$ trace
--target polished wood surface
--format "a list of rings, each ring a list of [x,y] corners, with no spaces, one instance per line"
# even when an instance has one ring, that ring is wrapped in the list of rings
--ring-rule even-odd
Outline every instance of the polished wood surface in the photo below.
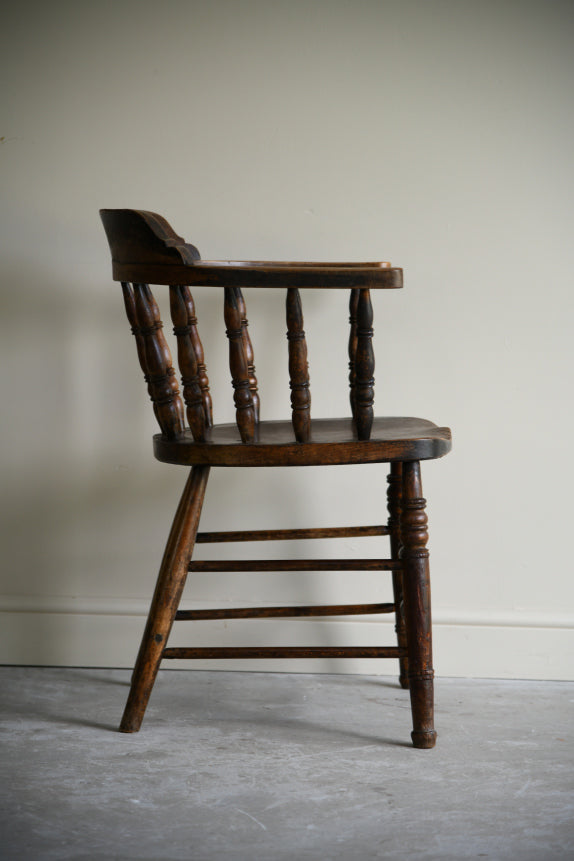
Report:
[[[240,288],[236,288],[235,295],[241,321],[241,329],[242,333],[243,349],[247,366],[248,379],[254,413],[255,423],[257,424],[260,419],[260,400],[257,379],[255,369],[255,362],[253,346],[251,341],[245,301],[242,292]]]
[[[126,313],[135,338],[137,353],[161,433],[154,437],[154,453],[158,460],[191,468],[169,535],[120,728],[124,732],[138,731],[162,659],[383,658],[399,660],[400,684],[410,689],[414,747],[425,749],[435,745],[432,654],[426,504],[421,492],[420,461],[443,457],[451,448],[450,430],[422,418],[375,416],[372,289],[402,287],[402,271],[388,263],[294,263],[274,261],[201,261],[198,249],[181,238],[161,216],[144,210],[101,210],[101,215],[111,249],[114,279],[121,281]],[[210,467],[269,467],[353,464],[389,463],[386,524],[354,526],[198,531]],[[220,572],[259,572],[270,577],[277,572],[306,572],[317,581],[331,571],[347,572],[370,571],[392,578],[393,602],[280,606],[247,606],[178,610],[187,574],[203,576]],[[227,620],[367,616],[394,614],[397,646],[331,646],[168,647],[168,639],[173,623]],[[307,341],[304,329],[302,289],[349,289],[349,336],[348,341],[350,408],[347,418],[312,417]],[[291,394],[291,420],[265,421],[255,368],[255,359],[242,287],[282,288],[286,289],[287,362]],[[390,556],[327,558],[193,560],[194,544],[348,538],[369,538],[390,538]],[[189,288],[193,285],[221,288],[236,423],[214,425],[212,399],[193,296]],[[168,285],[183,400],[158,309],[150,284]]]
[[[154,436],[154,451],[157,459],[169,463],[186,465],[205,464],[224,466],[300,466],[401,461],[408,459],[422,460],[439,458],[448,453],[451,447],[450,429],[438,427],[431,422],[415,418],[376,417],[373,421],[370,440],[358,441],[353,419],[313,419],[309,441],[301,446],[295,439],[291,421],[272,421],[260,423],[255,432],[253,442],[248,446],[243,445],[240,433],[234,424],[217,425],[210,431],[207,444],[195,445],[190,431],[185,431],[181,437],[172,441],[160,435]]]
[[[159,310],[152,293],[147,284],[130,284],[122,283],[125,309],[136,341],[138,357],[153,405],[156,418],[165,438],[170,439],[182,435],[185,425],[183,407],[169,349],[163,333]]]
[[[264,560],[260,559],[224,560],[211,560],[190,562],[189,570],[195,572],[269,572],[292,571],[375,571],[402,570],[404,564],[399,560],[388,559],[358,558],[345,559],[330,558],[326,559],[278,559]]]
[[[139,730],[162,658],[181,598],[187,575],[201,513],[209,471],[209,467],[195,467],[190,473],[176,513],[163,557],[149,614],[135,666],[129,695],[120,726],[121,732],[134,732]]]
[[[276,659],[280,658],[291,659],[346,658],[401,658],[402,650],[397,647],[318,647],[282,646],[278,647],[181,647],[165,648],[163,657],[167,659],[221,659],[225,660],[234,659]]]
[[[193,300],[187,287],[171,286],[170,291],[170,303],[171,315],[178,346],[178,362],[182,377],[183,395],[186,406],[188,424],[195,442],[204,442],[206,438],[206,430],[208,426],[204,402],[204,395],[200,382],[198,360],[192,337],[192,326],[191,322],[194,318],[194,311]]]
[[[337,605],[272,607],[236,608],[196,610],[179,610],[176,614],[176,621],[193,621],[223,619],[315,617],[328,616],[367,615],[393,613],[395,609],[395,603],[381,603],[377,604]]]
[[[108,238],[112,255],[113,278],[119,281],[173,285],[233,287],[344,289],[356,287],[395,289],[402,287],[402,270],[392,266],[387,262],[357,262],[324,263],[265,261],[224,261],[200,260],[198,249],[185,242],[160,215],[146,211],[102,209],[100,213]]]
[[[354,399],[355,411],[354,415],[358,439],[364,441],[370,439],[374,415],[374,378],[375,358],[372,344],[373,334],[373,311],[369,289],[360,289],[359,294],[357,308],[356,339],[357,339],[354,374]]]
[[[352,418],[356,421],[356,367],[357,337],[357,314],[360,290],[356,289],[351,289],[349,303],[349,323],[350,325],[348,347],[349,365],[349,384],[350,390],[349,394]]]
[[[387,493],[388,525],[388,532],[390,539],[391,559],[400,560],[401,542],[400,522],[401,514],[403,472],[403,463],[395,461],[391,465],[390,471],[387,477],[388,486]],[[409,688],[407,642],[404,612],[403,585],[402,570],[394,570],[392,576],[395,616],[395,628],[398,645],[405,651],[399,662],[399,682],[404,689]]]
[[[308,442],[311,434],[311,400],[306,338],[303,326],[303,315],[301,299],[299,290],[295,288],[287,288],[286,308],[290,387],[291,391],[292,423],[295,439],[299,442]]]
[[[400,524],[401,543],[400,558],[403,563],[403,598],[408,660],[408,674],[413,720],[412,740],[416,748],[432,748],[437,740],[434,728],[433,681],[430,587],[428,539],[428,521],[426,513],[426,501],[423,497],[419,463],[415,461],[403,463],[403,473]]]
[[[196,543],[217,543],[263,541],[305,540],[312,539],[354,537],[369,537],[389,535],[389,527],[385,525],[374,525],[372,526],[332,527],[314,528],[288,529],[254,530],[233,531],[201,532],[197,534]]]
[[[241,310],[238,296],[239,292],[237,288],[225,287],[224,292],[224,316],[226,327],[226,334],[229,341],[229,361],[234,393],[234,401],[236,409],[236,425],[243,443],[254,442],[256,425],[256,415],[250,383],[248,357],[245,348],[244,333]]]

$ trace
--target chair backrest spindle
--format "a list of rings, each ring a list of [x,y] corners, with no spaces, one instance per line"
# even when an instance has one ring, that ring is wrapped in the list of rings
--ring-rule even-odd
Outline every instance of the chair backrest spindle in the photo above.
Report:
[[[363,440],[369,440],[373,421],[374,387],[374,375],[375,361],[372,343],[373,331],[373,312],[369,289],[360,289],[357,305],[357,344],[355,366],[355,396],[356,402],[355,417],[358,439]]]
[[[195,319],[195,311],[192,296],[187,287],[177,286],[170,286],[170,310],[178,346],[178,362],[182,377],[183,395],[186,406],[188,423],[195,441],[203,443],[206,439],[206,429],[208,425],[204,404],[204,400],[199,378],[199,369],[196,352],[191,335],[192,327],[191,321]]]
[[[136,342],[139,359],[157,420],[164,436],[175,439],[183,433],[185,425],[183,406],[169,348],[164,336],[158,306],[148,285],[136,283],[131,286],[126,282],[122,282],[122,286],[126,311]]]
[[[356,364],[357,342],[357,312],[360,290],[355,288],[350,290],[349,313],[350,311],[349,320],[350,326],[348,352],[349,356],[349,381],[350,391],[349,395],[352,415],[354,420],[356,420]]]
[[[292,422],[296,440],[300,442],[307,442],[310,438],[311,423],[310,410],[311,399],[307,357],[307,347],[303,323],[303,317],[301,300],[298,288],[287,288],[286,309],[290,385],[291,391]]]
[[[229,358],[234,394],[234,401],[236,409],[236,422],[241,438],[244,443],[254,442],[256,423],[252,392],[250,386],[248,363],[244,341],[241,311],[237,293],[238,288],[232,287],[224,287],[224,316],[226,327],[226,333],[229,340]]]
[[[202,395],[206,426],[213,427],[213,412],[212,401],[204,355],[203,347],[197,327],[198,323],[195,310],[195,306],[193,298],[188,286],[183,286],[178,288],[180,289],[186,305],[187,309],[188,324],[190,329],[190,337],[192,346],[195,353],[197,364],[199,383]]]
[[[136,342],[139,361],[163,436],[174,440],[185,435],[185,417],[195,442],[214,442],[218,432],[213,429],[212,400],[190,286],[224,289],[224,313],[238,432],[242,443],[261,441],[263,432],[260,422],[260,399],[245,303],[241,287],[287,289],[286,308],[292,429],[297,443],[312,442],[311,401],[307,350],[300,289],[350,289],[349,314],[350,329],[348,345],[350,401],[355,439],[370,440],[373,421],[374,390],[373,313],[369,290],[402,288],[402,271],[386,263],[324,263],[265,261],[202,261],[198,249],[179,236],[162,216],[145,210],[104,209],[101,216],[111,250],[113,278],[121,282],[126,310]],[[155,299],[148,284],[169,285],[171,314],[177,343],[177,355],[182,377],[182,399]]]
[[[243,343],[248,368],[249,388],[251,393],[255,415],[255,422],[258,423],[260,416],[260,401],[254,363],[254,351],[249,333],[247,315],[245,301],[242,292],[240,288],[236,288],[236,294],[237,302],[241,319]]]

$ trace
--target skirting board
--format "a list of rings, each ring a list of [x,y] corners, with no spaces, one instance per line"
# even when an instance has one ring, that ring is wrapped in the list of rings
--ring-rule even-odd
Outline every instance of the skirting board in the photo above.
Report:
[[[144,626],[146,609],[141,602],[102,600],[44,599],[41,608],[30,606],[30,600],[11,597],[0,600],[0,663],[15,665],[106,667],[132,668]],[[434,665],[437,676],[449,677],[506,678],[542,680],[574,680],[574,617],[559,618],[520,613],[510,615],[460,616],[436,611],[434,621]],[[169,645],[302,645],[315,646],[346,645],[395,645],[392,617],[375,623],[370,616],[350,621],[346,619],[244,620],[229,622],[175,623]],[[397,672],[396,661],[359,659],[319,659],[307,660],[199,661],[165,661],[161,667],[249,671],[382,674],[393,675]]]

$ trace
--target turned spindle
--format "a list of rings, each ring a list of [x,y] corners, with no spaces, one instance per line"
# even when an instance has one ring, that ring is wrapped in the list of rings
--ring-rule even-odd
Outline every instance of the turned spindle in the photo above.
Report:
[[[206,423],[207,427],[213,427],[213,415],[212,400],[209,385],[209,381],[205,363],[203,346],[198,332],[194,301],[188,286],[180,287],[186,304],[188,319],[188,324],[190,328],[190,338],[195,354],[197,363],[199,383],[202,394],[203,404]]]
[[[129,284],[122,281],[122,287],[126,311],[136,342],[139,359],[157,420],[164,436],[168,438],[176,438],[183,433],[185,424],[183,406],[169,348],[162,331],[162,323],[157,305],[148,284]]]
[[[366,289],[360,289],[357,305],[357,343],[355,367],[355,423],[359,440],[369,440],[373,421],[374,387],[374,374],[375,361],[372,343],[373,333],[373,311],[370,296],[370,291]]]
[[[299,290],[295,288],[288,288],[286,300],[287,335],[288,341],[290,386],[291,392],[292,422],[296,440],[300,442],[309,442],[311,425],[310,408],[311,400],[307,356],[307,348],[303,323],[302,307]]]
[[[351,410],[353,419],[356,419],[356,363],[357,341],[357,312],[359,297],[359,289],[354,289],[350,290],[349,313],[349,320],[350,326],[348,350],[349,360],[349,376],[350,398]]]
[[[205,422],[208,428],[213,427],[213,406],[211,402],[211,393],[209,390],[209,379],[207,375],[207,369],[205,366],[205,358],[203,354],[203,345],[197,329],[197,318],[195,315],[195,305],[189,287],[180,287],[181,293],[184,299],[187,310],[187,323],[189,327],[189,335],[197,363],[197,375],[199,379],[199,387],[201,390],[201,396],[203,400],[203,411],[205,415]]]
[[[253,442],[255,437],[255,413],[249,379],[248,363],[244,345],[242,321],[237,294],[237,288],[227,287],[224,290],[224,316],[226,327],[226,333],[229,340],[229,358],[236,411],[236,423],[243,443]]]
[[[260,400],[258,392],[258,385],[255,372],[254,359],[254,352],[249,332],[245,301],[242,292],[240,288],[236,288],[236,292],[237,302],[241,319],[243,343],[248,369],[249,386],[252,398],[255,415],[255,422],[258,423],[260,416]]]
[[[183,393],[189,427],[196,442],[204,442],[206,438],[205,432],[207,426],[202,392],[199,380],[197,358],[191,338],[191,330],[190,319],[193,307],[191,295],[187,287],[177,286],[170,286],[170,305],[171,315],[174,326],[173,330],[177,339],[178,351],[178,362],[182,377]]]

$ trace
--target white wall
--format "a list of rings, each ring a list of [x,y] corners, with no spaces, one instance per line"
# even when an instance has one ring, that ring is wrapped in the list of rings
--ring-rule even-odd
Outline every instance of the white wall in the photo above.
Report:
[[[447,459],[426,465],[423,475],[429,504],[437,673],[443,675],[572,679],[574,578],[567,541],[572,521],[572,397],[573,3],[426,0],[302,2],[23,2],[2,15],[1,271],[2,539],[0,660],[11,663],[129,666],[133,662],[164,541],[185,475],[151,458],[152,419],[97,213],[99,207],[140,207],[160,212],[208,258],[387,259],[404,267],[406,290],[376,296],[377,411],[426,417],[453,427],[455,448]],[[214,473],[208,492],[203,528],[376,522],[384,516],[384,467]],[[315,415],[345,412],[345,297],[305,297]],[[343,600],[351,596],[350,579],[365,598],[383,595],[374,577],[298,576],[213,577],[214,601]],[[288,414],[285,355],[264,356],[284,335],[281,296],[247,296],[266,417]],[[219,420],[232,417],[219,296],[202,290],[197,299]],[[287,622],[295,642],[330,644],[336,635],[375,643],[373,622]],[[311,549],[317,553],[378,554],[372,540]],[[390,671],[390,665],[322,663],[306,669]],[[187,590],[188,606],[212,604],[203,578]],[[221,632],[251,643],[254,628],[245,622]],[[219,636],[218,627],[204,624],[200,642]]]

